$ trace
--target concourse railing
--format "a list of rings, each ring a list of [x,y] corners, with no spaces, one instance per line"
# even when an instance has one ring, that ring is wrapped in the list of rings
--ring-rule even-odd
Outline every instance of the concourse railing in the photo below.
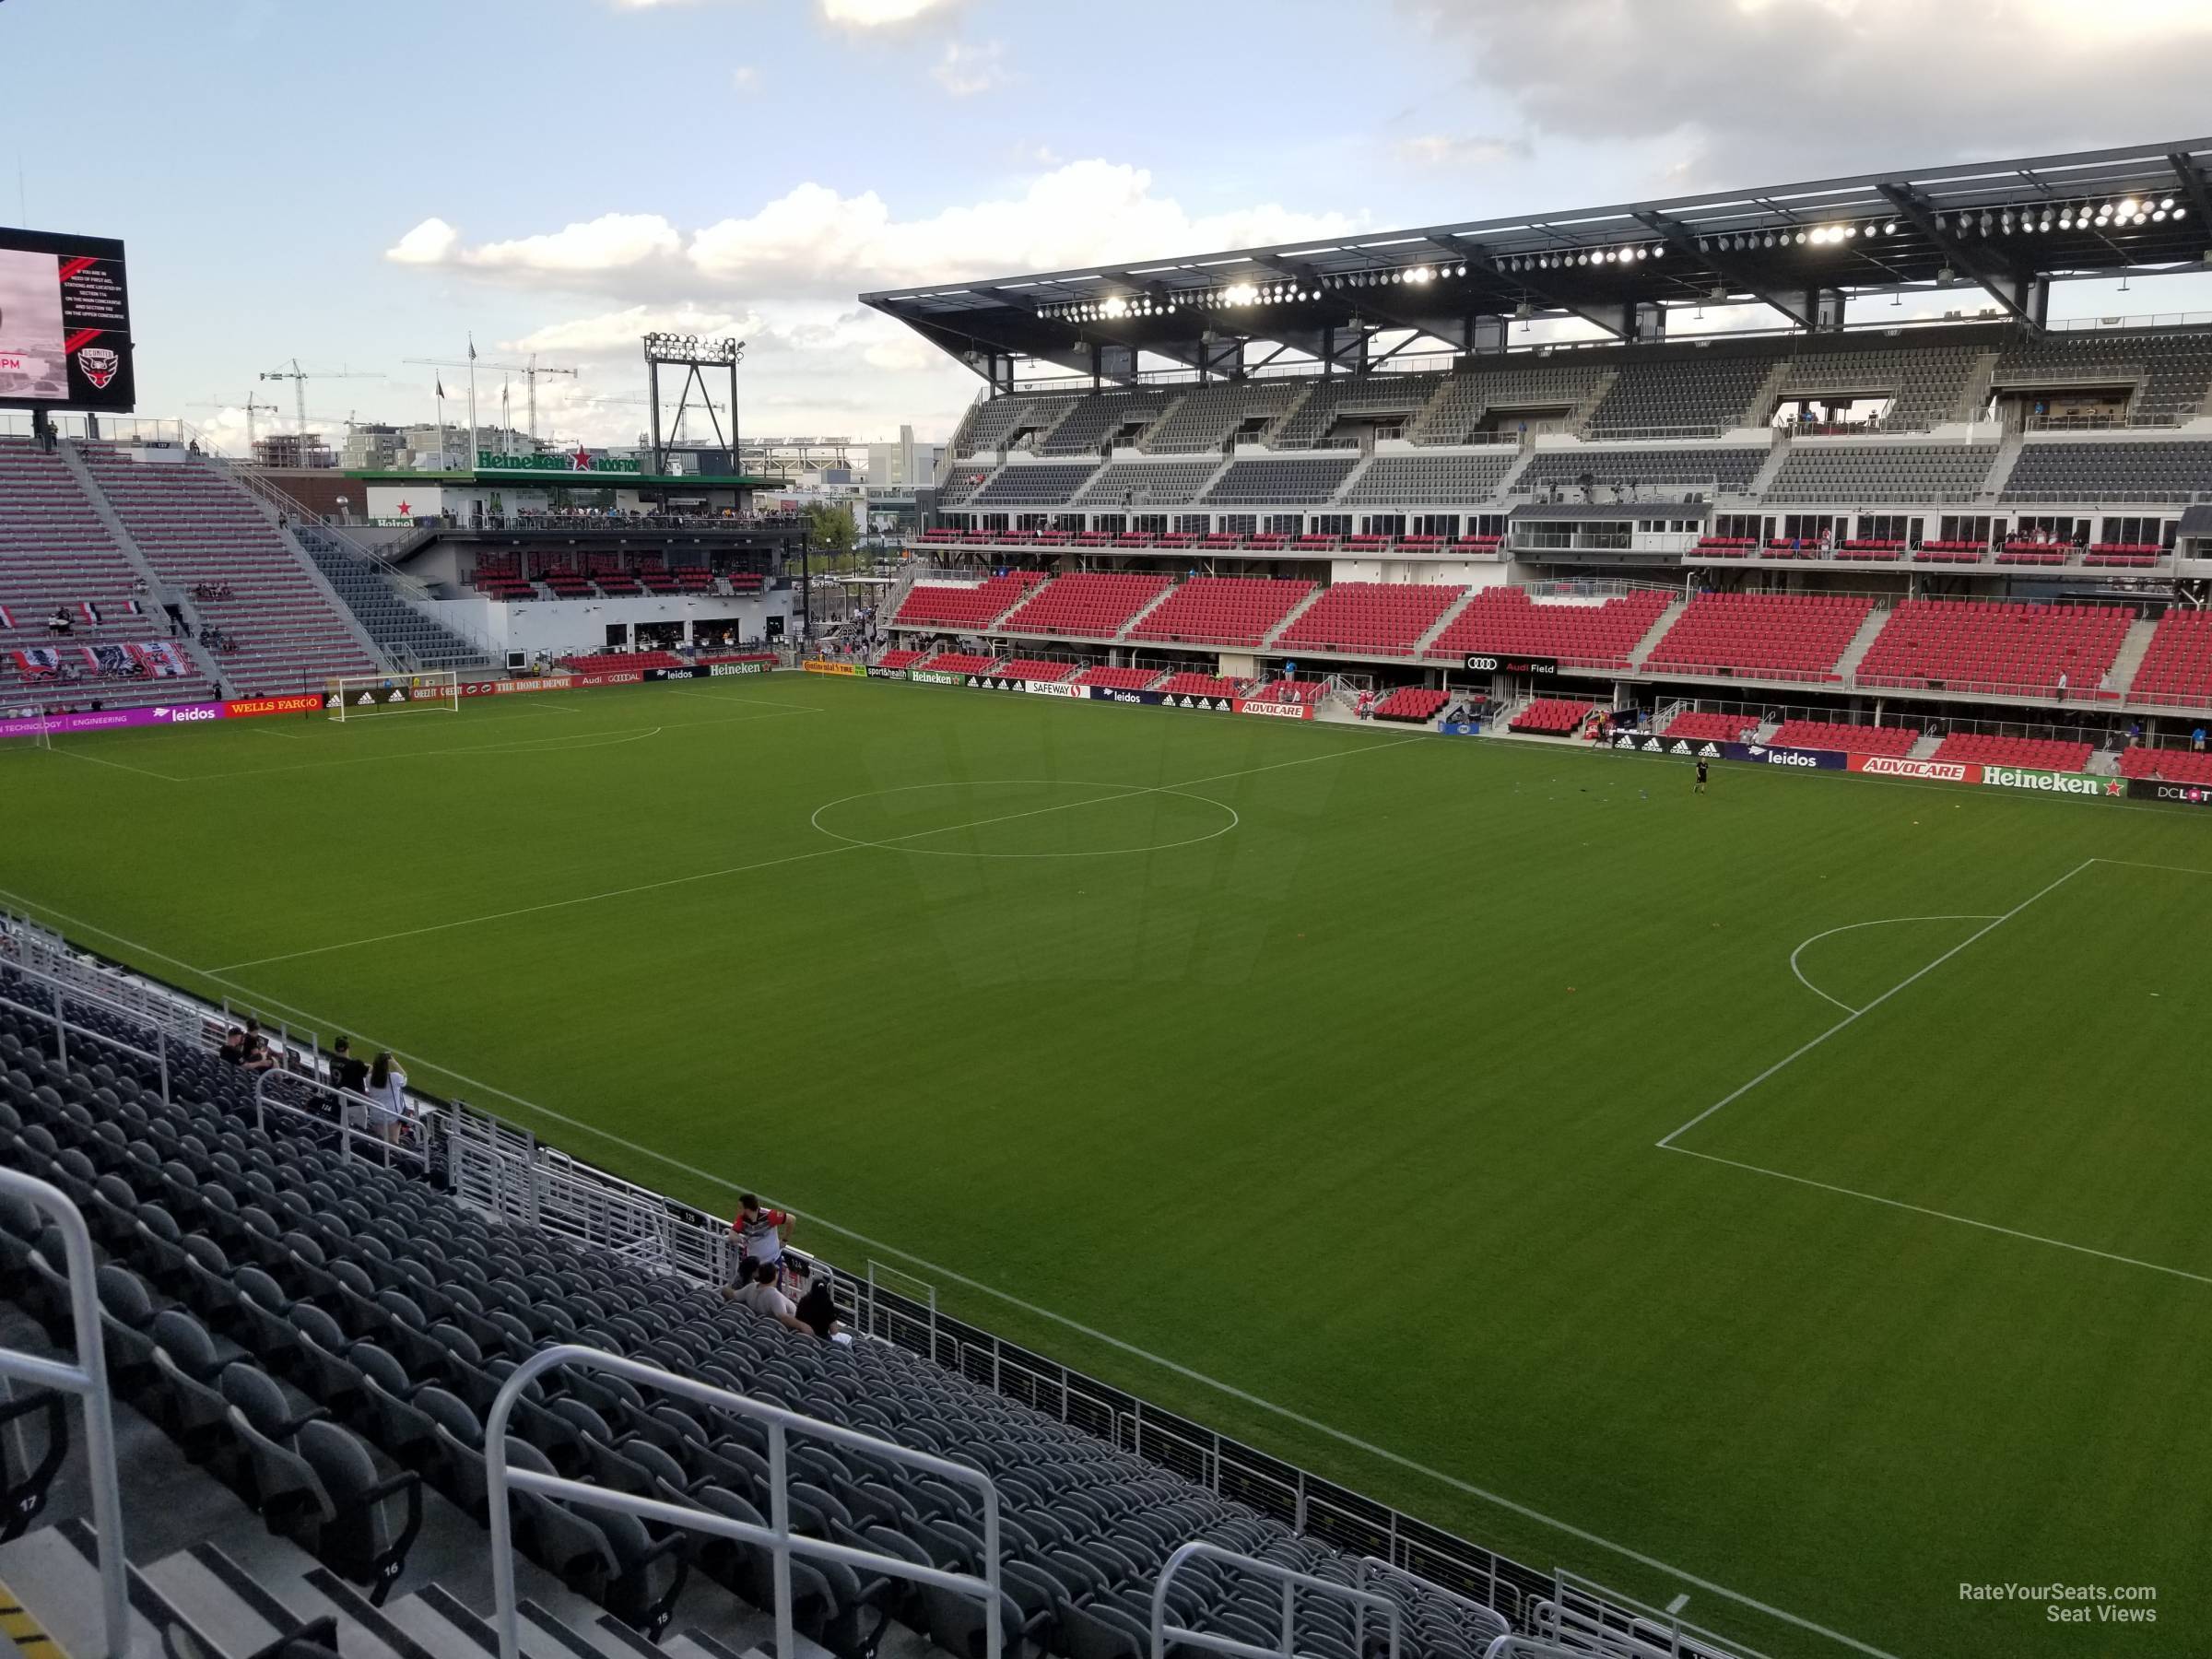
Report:
[[[1350,1604],[1360,1618],[1370,1610],[1385,1616],[1388,1631],[1388,1659],[1400,1659],[1403,1617],[1397,1602],[1385,1595],[1312,1576],[1201,1540],[1194,1540],[1178,1547],[1163,1564],[1152,1594],[1149,1630],[1151,1659],[1164,1659],[1169,1644],[1222,1653],[1237,1659],[1296,1659],[1295,1633],[1296,1596],[1300,1589]],[[1207,1559],[1280,1583],[1280,1647],[1269,1648],[1231,1637],[1168,1623],[1168,1598],[1171,1584],[1183,1567],[1194,1559]]]
[[[1000,1567],[1000,1505],[995,1485],[987,1475],[968,1465],[899,1445],[629,1359],[577,1344],[543,1348],[509,1373],[486,1416],[484,1437],[499,1659],[520,1659],[519,1603],[515,1582],[512,1490],[518,1489],[575,1507],[611,1510],[669,1527],[702,1532],[771,1550],[776,1655],[794,1655],[792,1559],[795,1555],[836,1561],[879,1575],[906,1579],[975,1600],[985,1606],[985,1659],[1002,1659],[1004,1620]],[[516,1400],[540,1375],[568,1366],[609,1373],[630,1382],[767,1424],[771,1524],[765,1528],[698,1508],[618,1492],[584,1482],[508,1465],[507,1425]],[[791,1523],[788,1440],[794,1432],[858,1450],[872,1457],[903,1464],[980,1493],[983,1523],[982,1579],[794,1533]]]
[[[94,1529],[98,1539],[103,1628],[109,1659],[129,1659],[130,1617],[123,1518],[110,1387],[96,1285],[97,1264],[87,1226],[76,1204],[54,1185],[16,1171],[0,1169],[0,1194],[27,1202],[53,1218],[63,1239],[76,1359],[73,1362],[0,1347],[0,1375],[74,1394],[82,1402]]]

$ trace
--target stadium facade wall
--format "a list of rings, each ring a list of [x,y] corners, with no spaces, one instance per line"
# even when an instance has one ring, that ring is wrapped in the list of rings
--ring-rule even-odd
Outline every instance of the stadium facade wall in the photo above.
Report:
[[[422,602],[423,611],[465,638],[479,640],[497,653],[515,650],[560,656],[606,650],[609,626],[659,623],[735,623],[743,639],[765,638],[770,617],[782,617],[787,630],[792,627],[793,597],[788,590],[772,590],[744,597],[674,596],[558,600],[534,599],[524,603],[505,604],[477,594]]]

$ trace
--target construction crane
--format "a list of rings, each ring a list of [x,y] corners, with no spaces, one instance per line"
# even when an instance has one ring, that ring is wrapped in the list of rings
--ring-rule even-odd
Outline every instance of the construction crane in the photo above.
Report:
[[[506,364],[477,359],[472,362],[442,359],[405,359],[410,365],[486,371],[522,375],[526,381],[526,434],[535,441],[537,436],[536,383],[539,376],[567,376],[574,379],[579,373],[575,369],[539,365],[534,352],[526,364]]]
[[[260,373],[258,379],[264,382],[288,381],[294,382],[299,432],[303,448],[306,437],[308,417],[305,407],[305,386],[309,380],[367,378],[382,379],[382,375],[347,371],[308,371],[301,369],[296,358],[277,370]]]
[[[253,393],[251,388],[242,406],[245,415],[248,458],[252,457],[255,435],[255,418],[257,413],[280,413],[278,406],[256,404]],[[203,402],[192,406],[198,408],[211,409],[220,412],[234,406],[218,402]]]

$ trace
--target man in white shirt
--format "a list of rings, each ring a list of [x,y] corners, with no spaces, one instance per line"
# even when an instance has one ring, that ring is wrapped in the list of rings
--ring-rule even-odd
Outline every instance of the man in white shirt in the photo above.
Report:
[[[778,1287],[779,1269],[774,1263],[760,1263],[755,1266],[752,1279],[729,1294],[729,1300],[755,1312],[762,1314],[791,1329],[805,1329],[795,1318],[795,1306]]]

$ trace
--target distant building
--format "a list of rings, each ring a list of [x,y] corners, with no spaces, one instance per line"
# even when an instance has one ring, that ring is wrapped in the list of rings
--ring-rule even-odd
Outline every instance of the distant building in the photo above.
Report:
[[[870,490],[904,492],[934,482],[942,443],[917,443],[911,425],[901,425],[897,441],[868,444],[865,479]]]
[[[254,464],[265,468],[302,469],[335,469],[338,464],[337,456],[318,432],[303,433],[276,433],[255,437],[253,445]]]

